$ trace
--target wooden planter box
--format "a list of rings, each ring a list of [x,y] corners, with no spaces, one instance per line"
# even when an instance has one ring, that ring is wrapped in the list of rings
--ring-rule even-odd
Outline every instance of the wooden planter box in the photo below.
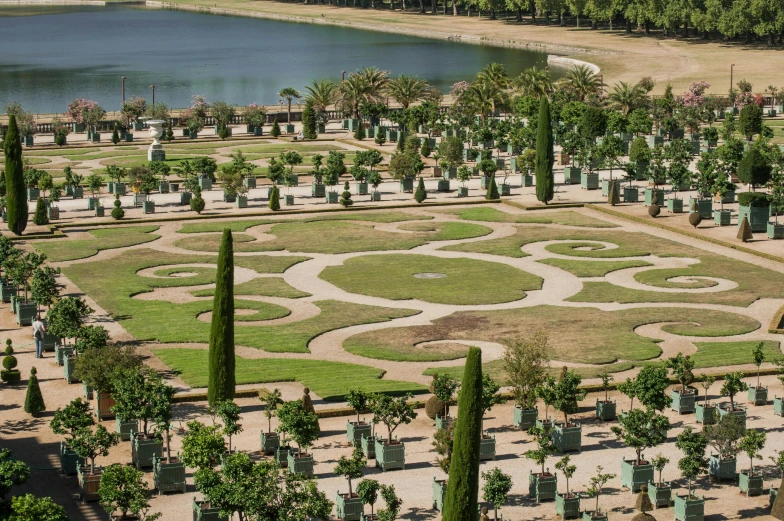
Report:
[[[199,179],[199,186],[202,191],[210,191],[212,188],[212,180],[208,177],[204,177]]]
[[[155,213],[155,202],[153,201],[144,201],[142,207],[143,205],[143,212],[146,214],[150,214]]]
[[[89,385],[88,384],[83,382],[83,389],[84,395],[86,400],[92,400],[93,396],[93,388]]]
[[[244,177],[243,180],[243,184],[249,189],[253,189],[257,187],[257,179],[256,177],[252,177],[248,176],[250,177]]]
[[[97,467],[94,474],[90,473],[85,466],[79,466],[78,471],[78,480],[80,488],[80,500],[84,503],[96,501],[100,501],[100,496],[98,492],[101,478],[102,470]]]
[[[609,196],[610,188],[612,184],[618,185],[620,181],[616,180],[603,180],[602,179],[601,184],[602,195],[605,197]]]
[[[235,206],[238,208],[247,208],[248,204],[248,200],[247,196],[242,196],[238,195],[235,199]]]
[[[564,169],[564,184],[576,184],[580,183],[581,173],[581,169],[577,167],[566,166]]]
[[[710,219],[712,215],[713,211],[712,206],[712,201],[709,199],[696,198],[690,197],[689,204],[689,209],[691,210],[693,203],[696,202],[697,204],[697,210],[700,215],[703,219]]]
[[[281,468],[288,468],[288,459],[289,453],[297,451],[289,446],[279,446],[275,451],[275,458]]]
[[[371,201],[372,201],[376,202],[381,201],[381,192],[374,190],[371,194]]]
[[[266,455],[270,455],[275,454],[276,449],[279,447],[280,441],[279,435],[276,433],[267,433],[261,432],[260,436],[260,440],[261,452]]]
[[[134,420],[132,421],[122,421],[119,417],[115,417],[116,432],[120,435],[120,439],[123,441],[127,441],[131,440],[132,436],[138,432],[138,422]]]
[[[644,206],[652,206],[655,201],[661,206],[664,200],[664,190],[655,190],[650,188],[646,188],[644,192]],[[654,202],[654,197],[656,198]]]
[[[584,521],[607,521],[608,519],[607,514],[600,512],[598,513],[594,511],[583,511],[581,519]]]
[[[503,196],[510,196],[511,192],[511,185],[504,183],[498,185],[500,195]]]
[[[622,459],[621,484],[633,492],[638,492],[642,486],[654,481],[654,470],[653,465],[644,460],[640,465],[635,465],[635,460],[628,460]]]
[[[712,477],[718,481],[721,481],[725,479],[735,480],[737,477],[736,467],[737,463],[736,459],[721,460],[719,456],[711,454],[709,460],[709,472]]]
[[[135,433],[131,436],[132,460],[137,469],[148,468],[153,467],[153,462],[154,458],[161,458],[162,454],[162,444],[161,440],[154,436]]]
[[[437,480],[434,476],[432,487],[433,509],[442,512],[444,503],[447,486],[447,480]]]
[[[732,414],[741,418],[745,427],[747,416],[745,407],[739,405],[735,405],[735,409],[732,411],[729,410],[729,404],[722,404],[717,409],[720,418],[728,414]]]
[[[729,226],[731,223],[731,210],[713,210],[713,216],[714,224],[721,226]]]
[[[747,217],[751,226],[752,232],[758,233],[762,233],[766,232],[768,220],[770,215],[770,206],[752,207],[739,205],[738,216],[738,224],[742,223],[744,217]]]
[[[114,183],[113,189],[113,193],[116,195],[118,194],[122,196],[126,194],[127,188],[126,184],[124,183]]]
[[[689,413],[695,412],[697,394],[693,389],[688,389],[684,392],[677,389],[671,389],[671,409],[678,412],[678,414]]]
[[[530,409],[524,410],[515,405],[514,408],[513,424],[520,429],[526,431],[535,425],[538,415],[538,409]]]
[[[672,499],[672,490],[671,483],[666,482],[664,483],[656,483],[650,482],[648,485],[648,497],[655,508],[664,507],[669,507]]]
[[[613,401],[596,400],[596,409],[595,413],[597,419],[604,421],[612,421],[616,419],[616,410],[617,404]]]
[[[455,419],[449,416],[443,417],[436,415],[435,424],[437,430],[443,430],[447,428]]]
[[[696,496],[684,496],[676,495],[674,498],[674,519],[681,521],[704,521],[704,508],[705,502],[704,497],[700,498]]]
[[[76,382],[77,380],[73,375],[75,363],[75,356],[69,356],[64,359],[64,377],[67,383],[70,384]]]
[[[287,462],[289,471],[295,474],[303,475],[312,479],[314,471],[314,462],[312,454],[300,454],[293,451],[289,451]]]
[[[326,202],[329,204],[337,204],[338,202],[338,193],[334,191],[331,191],[326,193]]]
[[[405,445],[401,442],[397,442],[387,443],[384,439],[375,439],[375,451],[376,467],[380,468],[385,472],[390,469],[405,469]]]
[[[529,494],[530,498],[535,500],[537,504],[545,500],[555,500],[557,493],[557,476],[550,474],[541,475],[541,474],[529,473]]]
[[[312,196],[315,197],[325,197],[325,186],[324,184],[312,183]]]
[[[71,449],[68,446],[65,442],[60,442],[60,470],[65,476],[76,475],[79,469],[84,463],[84,459],[79,456]]]
[[[768,401],[768,387],[749,387],[748,392],[748,401],[756,405],[766,405]]]
[[[521,187],[532,187],[533,185],[533,176],[532,176],[528,174],[521,174]]]
[[[356,195],[367,195],[368,193],[368,183],[366,182],[356,182],[355,185],[355,191]]]
[[[569,496],[556,494],[556,514],[560,515],[562,519],[575,519],[580,517],[580,497],[574,494],[569,494]]]
[[[171,463],[167,463],[160,458],[154,457],[153,462],[153,475],[155,488],[161,493],[170,492],[180,492],[184,493],[186,490],[186,471],[184,463],[180,462],[178,458],[171,458]]]
[[[0,288],[0,296],[3,302],[7,303],[11,302],[11,298],[16,296],[16,288],[15,286],[3,284]]]
[[[551,434],[552,440],[559,452],[580,451],[581,449],[581,435],[582,431],[581,424],[577,423],[572,423],[568,425],[555,423]]]
[[[479,457],[480,461],[495,460],[496,456],[496,441],[495,437],[484,435],[480,440],[480,453]]]
[[[774,408],[774,414],[780,416],[784,416],[784,399],[778,397],[774,397],[774,402],[773,400]]]
[[[784,223],[780,224],[776,224],[775,222],[767,222],[767,234],[768,238],[773,239],[784,239]]]
[[[711,425],[716,423],[717,419],[717,408],[714,406],[707,406],[707,407],[703,404],[696,404],[696,419],[697,423],[701,423],[704,425]]]
[[[58,366],[63,366],[65,362],[65,358],[73,354],[74,350],[74,346],[62,346],[59,344],[55,344],[55,361]]]
[[[23,326],[27,326],[31,325],[36,315],[37,311],[37,303],[25,303],[17,302],[16,319],[17,325]]]
[[[336,516],[343,521],[359,521],[363,511],[364,505],[359,497],[355,493],[350,497],[346,494],[341,494],[338,490],[336,497]]]
[[[193,521],[228,521],[228,518],[220,516],[220,509],[215,507],[211,507],[210,503],[205,501],[198,501],[194,498],[192,503],[193,517]]]
[[[372,437],[362,436],[361,441],[361,446],[363,453],[367,459],[375,459],[375,444],[376,438]]]
[[[637,188],[623,187],[623,198],[624,202],[639,202],[639,192]]]
[[[362,436],[370,436],[372,427],[371,425],[365,422],[355,422],[347,421],[347,438],[350,443],[355,446],[359,446],[361,443]]]
[[[439,181],[438,179],[437,191],[440,192],[449,192],[450,190],[450,181],[447,179],[440,179]]]
[[[400,187],[399,191],[402,192],[413,192],[414,187],[413,189],[414,179],[412,178],[406,178],[408,179],[404,179],[400,180]]]
[[[749,474],[748,471],[743,471],[739,473],[739,485],[740,491],[748,496],[753,496],[762,495],[764,486],[763,477],[760,473]]]
[[[683,213],[683,199],[667,199],[667,208],[668,212],[673,213]]]
[[[170,189],[170,186],[168,182],[160,182],[159,185],[159,193],[164,194],[169,193]]]
[[[599,188],[599,174],[595,174],[584,172],[582,172],[580,184],[582,189],[593,190]]]
[[[180,195],[180,205],[185,206],[189,205],[191,201],[193,195],[189,192],[181,192]]]
[[[95,412],[99,421],[102,421],[106,419],[110,419],[115,417],[115,413],[110,409],[115,403],[115,401],[111,395],[106,393],[96,393],[96,403]]]

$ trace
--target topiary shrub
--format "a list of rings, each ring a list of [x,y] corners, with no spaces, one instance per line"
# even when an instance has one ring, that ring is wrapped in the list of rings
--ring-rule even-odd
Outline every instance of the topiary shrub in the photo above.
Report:
[[[218,137],[223,140],[224,140],[232,135],[231,134],[229,127],[225,125],[220,125],[217,132]]]
[[[432,152],[428,139],[424,139],[421,146],[420,150],[420,154],[424,157],[429,157]]]
[[[657,204],[653,204],[648,208],[648,212],[651,217],[655,218],[661,213],[661,209]]]
[[[346,181],[344,186],[344,190],[341,195],[340,204],[346,208],[354,204],[352,200],[351,197],[350,189],[348,181]]]
[[[362,140],[366,138],[364,127],[362,123],[360,121],[360,123],[355,130],[353,135],[355,140]]]
[[[427,199],[427,193],[425,187],[424,182],[422,177],[420,177],[414,196],[415,200],[419,203],[421,203]]]
[[[643,137],[636,137],[633,141],[629,149],[629,155],[630,161],[634,163],[648,161],[650,158],[650,148],[646,141]]]
[[[25,412],[34,416],[36,416],[40,413],[45,411],[46,407],[41,392],[37,377],[37,371],[35,367],[32,367],[30,371],[30,377],[28,381],[28,385],[25,399],[24,408]]]
[[[738,195],[738,201],[740,205],[750,207],[766,207],[770,205],[770,199],[768,194],[757,192],[743,192]]]
[[[64,132],[59,132],[55,135],[54,142],[56,145],[61,147],[66,145],[67,144],[67,140],[66,135]]]
[[[270,198],[268,205],[269,208],[274,211],[279,211],[280,209],[279,195],[279,191],[277,186],[273,186],[271,191]]]
[[[490,181],[488,184],[485,196],[486,200],[495,200],[500,198],[495,179],[494,175],[490,177]]]
[[[46,204],[43,198],[38,198],[36,205],[33,221],[35,225],[41,226],[49,224],[48,212],[47,211]]]
[[[116,220],[121,220],[124,216],[124,211],[121,207],[121,203],[119,193],[115,195],[114,208],[112,209],[111,216]]]
[[[701,223],[702,219],[702,218],[699,212],[691,212],[688,218],[689,222],[692,226],[696,228]]]
[[[436,416],[445,417],[446,407],[445,403],[435,396],[431,396],[427,401],[425,405],[425,410],[426,414],[431,420],[435,420]]]
[[[13,354],[14,351],[11,344],[11,340],[7,339],[6,343],[5,356],[3,359],[3,366],[4,370],[0,372],[0,379],[5,382],[10,383],[15,383],[20,381],[21,377],[19,370],[16,369],[17,365],[17,361]]]
[[[742,242],[747,242],[753,239],[753,235],[750,224],[746,215],[743,219],[740,224],[737,236],[737,239],[744,241]]]
[[[755,143],[744,154],[738,166],[738,170],[737,174],[740,181],[751,186],[764,186],[770,179],[772,171],[772,166],[767,154],[760,150],[761,147]]]
[[[198,214],[200,214],[204,210],[205,206],[205,202],[201,196],[201,190],[197,185],[193,192],[193,196],[190,202],[190,208]]]
[[[608,204],[614,206],[620,204],[619,187],[619,182],[610,182],[610,188],[608,196]]]
[[[119,130],[119,126],[118,122],[115,122],[111,139],[111,142],[115,145],[117,145],[120,141]]]
[[[281,131],[278,123],[277,118],[276,118],[273,123],[272,130],[271,128],[270,135],[273,137],[278,137],[281,135]]]

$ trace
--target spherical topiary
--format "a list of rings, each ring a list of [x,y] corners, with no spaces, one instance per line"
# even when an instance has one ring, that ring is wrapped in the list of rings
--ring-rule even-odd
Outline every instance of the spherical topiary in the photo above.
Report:
[[[445,403],[435,396],[431,396],[427,401],[425,405],[425,410],[426,414],[431,420],[435,420],[436,416],[444,417],[446,409]]]
[[[121,202],[119,197],[119,193],[115,195],[114,207],[111,212],[111,216],[116,220],[122,219],[124,216],[124,211],[121,207]]]
[[[348,181],[346,181],[344,186],[344,190],[341,195],[341,199],[339,200],[340,204],[347,208],[352,205],[353,205],[353,201],[351,197],[350,189]]]
[[[12,370],[12,369],[16,368],[17,364],[17,362],[16,358],[12,355],[7,355],[3,360],[3,367],[8,371]]]
[[[695,228],[701,223],[702,219],[701,215],[697,212],[693,212],[689,214],[689,223]]]
[[[649,207],[648,212],[650,216],[654,218],[658,216],[660,214],[661,210],[661,208],[656,204],[654,204]]]

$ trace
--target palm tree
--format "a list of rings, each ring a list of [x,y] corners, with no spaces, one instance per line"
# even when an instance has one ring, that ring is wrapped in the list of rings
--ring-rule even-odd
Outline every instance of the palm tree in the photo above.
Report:
[[[425,81],[415,76],[405,75],[401,75],[389,81],[386,88],[387,93],[405,109],[411,104],[424,98],[430,93],[430,85]]]
[[[478,113],[484,120],[489,115],[495,113],[497,107],[505,106],[508,101],[508,95],[505,91],[488,82],[474,82],[466,91],[464,95],[468,106],[472,109],[474,113]]]
[[[307,92],[306,100],[310,102],[316,112],[325,112],[327,108],[335,103],[338,97],[338,86],[332,81],[325,79],[313,80],[311,85],[304,88]]]
[[[477,81],[490,83],[499,89],[504,89],[508,88],[510,81],[506,67],[502,64],[493,62],[488,64],[482,69],[480,71],[477,76]]]
[[[358,117],[358,111],[359,105],[366,97],[368,86],[365,78],[358,74],[354,73],[348,76],[340,85],[339,89],[339,93],[344,112],[349,112],[353,118]]]
[[[632,85],[629,83],[621,81],[614,86],[612,92],[607,96],[610,102],[609,106],[614,109],[622,111],[627,115],[637,108],[644,106],[648,103],[648,97],[643,88],[639,85]]]
[[[291,104],[293,99],[297,99],[301,97],[301,94],[295,89],[291,87],[287,87],[279,90],[278,96],[287,100],[287,122],[290,123],[291,121]]]
[[[375,67],[364,67],[352,75],[357,75],[362,78],[366,85],[366,89],[364,94],[365,100],[372,102],[378,102],[383,100],[383,93],[390,80],[388,75],[388,71],[382,71]]]
[[[553,82],[547,69],[539,69],[535,66],[524,70],[514,81],[515,87],[522,95],[529,96],[533,96],[540,99],[542,95],[546,95],[553,91]]]
[[[572,91],[579,101],[584,101],[587,97],[598,94],[603,85],[601,77],[587,66],[583,65],[577,65],[568,72],[563,83]]]

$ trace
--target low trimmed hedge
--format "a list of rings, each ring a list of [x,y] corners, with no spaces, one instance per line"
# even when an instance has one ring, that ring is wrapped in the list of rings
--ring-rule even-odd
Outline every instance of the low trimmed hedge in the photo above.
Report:
[[[770,206],[770,199],[768,194],[757,192],[743,192],[738,195],[738,200],[740,205],[750,207],[765,207]]]

